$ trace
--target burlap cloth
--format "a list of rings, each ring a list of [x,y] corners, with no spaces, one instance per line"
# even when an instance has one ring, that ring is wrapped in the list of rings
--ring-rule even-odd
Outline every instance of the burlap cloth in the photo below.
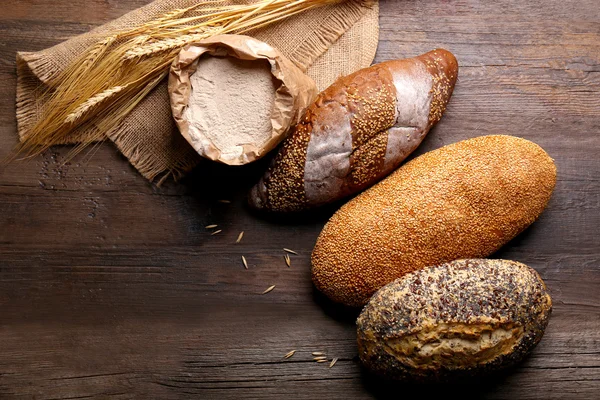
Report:
[[[315,80],[320,91],[328,86],[339,76],[348,74],[371,64],[375,55],[378,39],[378,2],[369,7],[364,6],[357,0],[348,0],[339,4],[315,9],[268,27],[248,33],[278,49],[293,62]],[[106,134],[140,173],[149,180],[171,176],[177,178],[197,165],[201,158],[179,133],[172,118],[166,80],[156,88],[115,128]],[[48,49],[37,52],[22,52],[17,54],[17,118],[19,135],[21,140],[31,125],[35,123],[43,106],[39,90],[42,84],[47,85],[65,67],[89,46],[98,40],[98,35],[141,24],[174,9],[189,7],[199,0],[156,0],[146,6],[133,11],[88,33],[73,38]],[[93,131],[76,133],[56,145],[90,141]],[[222,4],[240,3],[242,1],[226,0]]]

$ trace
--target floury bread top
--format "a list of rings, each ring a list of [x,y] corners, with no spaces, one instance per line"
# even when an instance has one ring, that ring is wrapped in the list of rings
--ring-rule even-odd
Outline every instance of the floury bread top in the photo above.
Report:
[[[255,208],[278,212],[298,211],[335,201],[369,187],[395,169],[421,142],[432,126],[440,120],[452,93],[458,75],[458,65],[454,56],[448,51],[439,49],[414,58],[384,62],[341,78],[320,94],[288,137],[265,175],[250,193],[249,202]]]

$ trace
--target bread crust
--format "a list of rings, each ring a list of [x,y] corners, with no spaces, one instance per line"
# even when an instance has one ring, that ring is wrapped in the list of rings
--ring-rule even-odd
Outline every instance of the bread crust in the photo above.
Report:
[[[312,278],[317,288],[333,300],[352,306],[363,306],[375,291],[389,282],[418,269],[462,258],[479,258],[489,256],[525,229],[538,218],[548,203],[556,182],[556,167],[546,152],[535,143],[512,136],[494,135],[466,140],[432,151],[414,159],[373,187],[350,201],[334,214],[321,232],[312,255]]]
[[[435,267],[430,267],[413,272],[385,286],[376,293],[362,311],[357,321],[359,356],[364,365],[373,372],[394,379],[429,380],[447,380],[463,376],[480,375],[513,365],[523,359],[541,339],[548,322],[552,307],[551,299],[544,283],[536,271],[521,263],[505,260],[470,259],[455,261]]]
[[[282,212],[298,211],[328,203],[360,191],[373,184],[396,168],[420,143],[433,125],[439,121],[451,96],[457,77],[458,65],[453,55],[445,50],[438,49],[418,57],[381,63],[341,78],[321,93],[286,139],[265,175],[251,191],[249,198],[250,205],[256,208]]]

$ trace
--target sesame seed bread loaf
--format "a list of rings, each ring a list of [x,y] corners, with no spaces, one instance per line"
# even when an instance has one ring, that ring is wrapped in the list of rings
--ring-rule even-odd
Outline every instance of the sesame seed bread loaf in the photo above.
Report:
[[[250,192],[249,202],[254,208],[280,212],[299,211],[331,202],[363,190],[391,172],[419,145],[432,126],[440,120],[452,93],[457,78],[458,66],[456,59],[449,51],[439,49],[414,58],[384,62],[341,78],[320,94],[284,142],[265,175]]]
[[[312,278],[317,288],[335,301],[354,306],[364,305],[375,291],[386,284],[406,274],[421,268],[463,258],[479,258],[489,256],[535,221],[546,207],[556,182],[556,168],[552,160],[544,150],[534,143],[517,137],[494,135],[465,140],[424,154],[407,163],[381,182],[350,201],[334,214],[321,232],[312,255]]]
[[[424,268],[409,274],[381,288],[364,308],[357,321],[359,355],[362,362],[371,371],[389,378],[419,380],[447,380],[463,376],[488,373],[521,361],[541,339],[549,320],[552,304],[544,283],[535,270],[523,264],[512,261],[500,260],[473,259],[454,261],[440,266]]]

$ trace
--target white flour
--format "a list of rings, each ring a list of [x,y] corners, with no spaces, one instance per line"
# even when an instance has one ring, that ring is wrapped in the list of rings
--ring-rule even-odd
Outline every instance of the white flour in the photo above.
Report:
[[[272,128],[270,120],[277,84],[270,71],[270,64],[265,60],[241,60],[231,57],[204,56],[200,59],[197,70],[190,78],[192,89],[186,116],[190,124],[190,133],[197,139],[210,141],[222,153],[221,159],[233,159],[239,157],[243,151],[242,145],[250,144],[260,148],[271,138]]]

